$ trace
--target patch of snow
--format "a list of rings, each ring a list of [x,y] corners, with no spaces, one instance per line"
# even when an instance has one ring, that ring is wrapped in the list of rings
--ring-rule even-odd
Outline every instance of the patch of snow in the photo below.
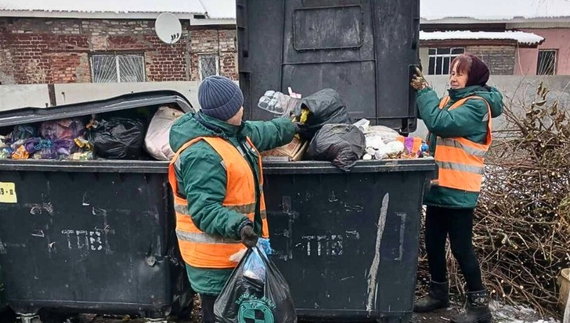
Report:
[[[483,32],[461,31],[430,32],[429,32],[420,31],[420,40],[464,40],[483,39],[490,40],[488,39],[501,40],[515,40],[519,43],[528,44],[537,44],[544,40],[544,38],[533,33],[517,31],[493,32]]]
[[[554,318],[544,318],[540,316],[537,312],[532,309],[525,306],[519,305],[515,306],[509,305],[495,301],[490,303],[490,308],[493,314],[494,318],[494,322],[503,323],[560,323],[560,321]]]
[[[434,20],[448,18],[471,18],[483,20],[509,20],[519,16],[527,19],[549,17],[570,17],[570,0],[479,0],[476,2],[465,0],[421,0],[420,3],[421,18],[428,20]]]

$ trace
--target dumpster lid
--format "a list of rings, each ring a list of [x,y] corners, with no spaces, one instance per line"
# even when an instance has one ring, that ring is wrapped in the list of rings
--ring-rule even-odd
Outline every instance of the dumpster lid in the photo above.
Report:
[[[146,91],[127,94],[100,100],[89,101],[46,108],[32,107],[27,107],[20,109],[5,111],[0,112],[0,127],[20,125],[82,116],[130,109],[147,106],[175,103],[185,112],[190,112],[195,111],[191,104],[183,95],[176,91],[166,90],[158,91]]]
[[[414,90],[408,85],[418,62],[419,12],[419,0],[400,1],[388,0],[345,1],[313,0],[270,1],[264,0],[237,0],[236,14],[240,84],[244,94],[246,111],[245,117],[250,120],[269,120],[275,115],[257,108],[258,101],[268,89],[288,93],[288,87],[306,97],[325,88],[332,88],[340,94],[353,121],[366,118],[374,125],[384,125],[406,134],[415,131],[417,120]]]

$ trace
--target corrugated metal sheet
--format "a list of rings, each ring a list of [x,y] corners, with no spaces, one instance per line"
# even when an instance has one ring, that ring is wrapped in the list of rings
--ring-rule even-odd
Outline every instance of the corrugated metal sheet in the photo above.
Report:
[[[531,29],[537,28],[536,29],[559,28],[570,28],[570,18],[566,21],[552,21],[532,22],[510,23],[506,25],[506,29],[520,29],[524,28]]]

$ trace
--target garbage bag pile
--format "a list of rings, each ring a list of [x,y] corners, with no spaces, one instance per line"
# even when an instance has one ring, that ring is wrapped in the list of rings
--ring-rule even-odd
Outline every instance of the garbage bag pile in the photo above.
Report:
[[[406,137],[402,136],[396,131],[390,128],[383,126],[370,126],[368,120],[363,119],[354,124],[365,134],[366,142],[366,151],[363,157],[364,160],[397,159],[419,158],[427,156],[428,146],[421,138],[415,137]]]
[[[19,125],[14,127],[13,131],[6,136],[0,137],[0,159],[93,159],[90,147],[84,136],[86,128],[81,119],[62,119],[60,120],[43,122],[39,126],[31,125]]]
[[[149,123],[143,118],[137,117],[131,118],[115,116],[93,116],[87,123],[85,118],[70,118],[47,121],[38,124],[20,125],[15,126],[9,134],[0,137],[0,159],[20,160],[25,159],[74,160],[110,159],[129,160],[135,160],[145,158],[145,152],[151,157],[158,160],[170,160],[173,154],[169,145],[169,133],[172,125],[184,112],[165,106],[159,108]]]
[[[300,125],[301,131],[291,144],[276,149],[263,154],[265,159],[270,160],[280,155],[287,160],[314,160],[329,161],[341,170],[348,172],[360,159],[369,160],[420,158],[427,156],[428,146],[422,139],[415,137],[403,137],[395,130],[382,126],[371,126],[369,120],[363,119],[353,123],[349,115],[348,110],[337,91],[327,88],[301,99],[299,95],[289,91],[289,95],[271,90],[266,92],[260,99],[258,103],[259,108],[279,116],[291,118]]]

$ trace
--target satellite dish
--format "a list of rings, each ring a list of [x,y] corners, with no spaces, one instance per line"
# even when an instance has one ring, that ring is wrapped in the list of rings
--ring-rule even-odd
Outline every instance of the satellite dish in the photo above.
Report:
[[[167,44],[173,44],[180,40],[182,33],[182,28],[181,24],[179,20],[175,15],[168,13],[161,13],[157,18],[155,22],[155,31],[159,39],[163,42]]]

